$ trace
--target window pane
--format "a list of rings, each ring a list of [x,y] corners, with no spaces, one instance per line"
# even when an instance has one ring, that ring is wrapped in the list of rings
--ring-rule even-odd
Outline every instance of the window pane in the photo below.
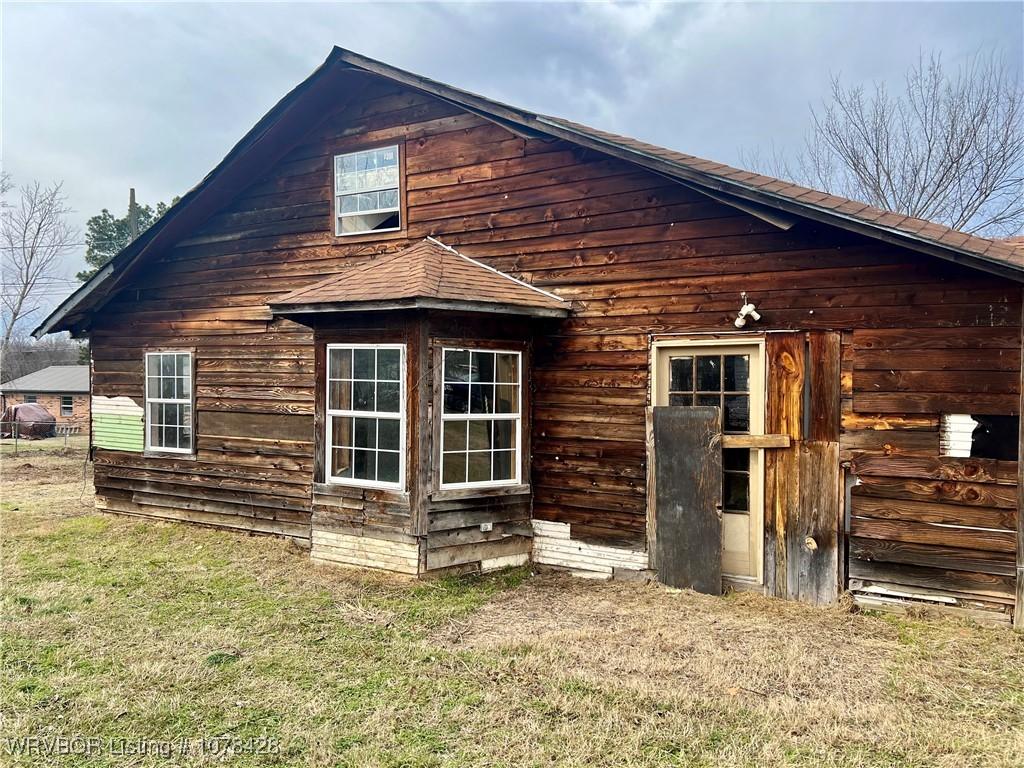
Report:
[[[189,365],[189,355],[183,354],[179,354],[175,356],[175,372],[178,377],[186,377],[190,376]]]
[[[148,395],[151,398],[155,398],[160,397],[160,379],[155,377],[147,377]]]
[[[716,394],[697,395],[695,399],[695,404],[698,406],[711,406],[720,407],[721,405],[720,395]]]
[[[495,413],[518,413],[518,385],[505,384],[495,386]]]
[[[445,364],[444,380],[447,382],[464,382],[469,381],[470,355],[469,351],[445,351]]]
[[[693,390],[693,359],[690,357],[680,357],[670,359],[670,390],[686,392]]]
[[[340,234],[354,234],[379,230],[400,229],[400,219],[397,211],[360,215],[348,215],[341,217]]]
[[[161,363],[160,364],[160,371],[162,376],[170,377],[174,377],[174,355],[162,354],[160,356]]]
[[[331,475],[335,477],[352,478],[352,456],[351,449],[347,448],[334,448],[331,453]]]
[[[353,417],[331,417],[332,428],[331,443],[335,447],[340,446],[351,447],[353,443]]]
[[[353,478],[368,480],[376,480],[376,452],[368,450],[353,450]]]
[[[471,364],[471,381],[478,382],[494,382],[494,354],[485,352],[473,352]]]
[[[389,419],[383,418],[378,420],[378,434],[377,436],[378,448],[389,450],[399,451],[401,447],[400,442],[400,423],[398,419]]]
[[[749,511],[749,478],[748,474],[727,472],[723,476],[724,481],[723,494],[723,505],[725,510],[745,512]]]
[[[498,420],[493,422],[494,426],[494,447],[498,449],[510,449],[514,448],[515,421],[507,420]]]
[[[353,365],[353,378],[370,380],[374,379],[375,369],[375,350],[371,349],[353,349],[353,356],[354,360]]]
[[[468,433],[468,446],[470,450],[484,450],[491,448],[491,436],[492,422],[489,420],[475,420],[469,422]]]
[[[744,432],[749,431],[749,395],[725,395],[724,400],[723,429],[729,432]]]
[[[671,393],[669,396],[669,406],[693,406],[693,395],[688,393],[687,394]]]
[[[749,369],[749,355],[726,355],[724,358],[724,389],[727,391],[748,391]]]
[[[485,482],[491,480],[491,454],[488,450],[487,452],[469,453],[467,482]]]
[[[392,381],[398,382],[400,377],[400,350],[396,349],[381,349],[377,351],[377,380]]]
[[[328,408],[332,410],[351,410],[352,406],[352,383],[349,381],[331,381],[329,384],[329,389]]]
[[[352,349],[331,349],[329,352],[329,374],[330,378],[339,379],[348,379],[352,378]]]
[[[167,377],[161,378],[160,397],[165,398],[172,399],[176,397],[175,380],[173,377]]]
[[[191,381],[190,377],[182,377],[178,379],[178,386],[179,396],[183,399],[187,399],[191,398]]]
[[[468,413],[469,389],[469,384],[444,384],[444,412],[450,414]]]
[[[373,381],[355,381],[353,384],[353,410],[360,411],[371,411],[375,410],[375,399],[374,395],[375,387]]]
[[[396,209],[399,207],[398,188],[389,189],[383,190],[378,193],[379,197],[379,206],[382,208],[389,208]]]
[[[384,381],[377,384],[377,395],[376,410],[380,412],[389,412],[398,413],[400,410],[400,398],[399,394],[400,388],[399,382]]]
[[[507,451],[495,451],[493,454],[493,480],[511,480],[514,476],[513,465],[515,452],[511,450]]]
[[[443,448],[446,451],[462,451],[466,449],[467,445],[467,421],[444,421]]]
[[[377,481],[382,482],[397,483],[399,480],[399,452],[380,451],[377,455],[378,462],[377,471]]]
[[[495,381],[503,383],[518,383],[519,378],[518,371],[518,366],[519,356],[514,354],[509,354],[497,354],[495,361]]]
[[[719,356],[699,356],[697,359],[697,389],[701,391],[719,391],[721,388],[721,365]]]
[[[727,471],[749,471],[749,449],[723,449],[722,453],[723,457],[723,469]]]
[[[466,453],[447,453],[443,455],[442,468],[442,482],[446,484],[455,483],[462,483],[466,481]]]
[[[353,440],[353,446],[357,448],[376,448],[376,433],[377,419],[356,418],[354,423]]]
[[[494,385],[490,384],[470,384],[470,412],[479,414],[484,413],[494,413]]]

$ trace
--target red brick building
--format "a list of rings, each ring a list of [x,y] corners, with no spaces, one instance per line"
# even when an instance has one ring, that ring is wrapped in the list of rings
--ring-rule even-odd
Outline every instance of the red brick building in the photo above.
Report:
[[[89,365],[54,365],[23,376],[0,385],[0,410],[10,405],[32,402],[40,404],[57,419],[57,424],[79,424],[84,428],[88,428],[90,416]]]

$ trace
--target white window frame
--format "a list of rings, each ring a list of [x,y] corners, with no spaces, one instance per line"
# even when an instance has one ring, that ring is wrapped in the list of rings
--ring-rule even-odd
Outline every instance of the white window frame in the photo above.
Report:
[[[70,395],[60,395],[60,415],[63,417],[70,417],[74,415],[74,396]],[[65,400],[70,402],[65,406]]]
[[[144,367],[144,392],[145,396],[144,421],[144,448],[146,452],[190,455],[194,454],[196,447],[195,418],[195,380],[194,355],[192,350],[182,349],[162,349],[145,352]],[[153,446],[151,440],[150,419],[150,403],[158,403],[185,405],[190,407],[191,420],[189,424],[189,429],[191,437],[191,444],[188,448]],[[151,397],[149,393],[149,362],[151,357],[157,357],[170,354],[177,355],[187,355],[189,362],[189,398],[173,398]]]
[[[334,184],[334,228],[336,237],[349,237],[370,234],[384,233],[400,231],[403,225],[402,200],[402,158],[399,144],[366,148],[334,155],[333,162]],[[394,148],[396,155],[397,180],[394,187],[389,185],[373,187],[342,193],[338,191],[338,158]],[[391,189],[397,189],[398,205],[394,208],[386,208],[342,214],[341,209],[341,198],[355,194],[385,191]],[[342,219],[391,212],[398,214],[398,226],[379,229],[370,229],[348,232],[342,232]]]
[[[441,416],[440,445],[438,456],[438,474],[439,488],[443,490],[496,488],[521,485],[522,459],[522,396],[525,379],[523,368],[523,356],[521,350],[478,347],[441,347],[441,373],[440,412]],[[446,357],[448,352],[464,352],[471,352],[516,355],[518,377],[516,410],[515,414],[483,413],[445,414],[444,393]],[[445,483],[443,479],[444,442],[445,422],[466,420],[513,421],[515,426],[514,432],[513,477],[507,480],[494,480],[456,483]],[[492,447],[488,452],[493,453]]]
[[[406,462],[407,456],[406,433],[406,344],[331,343],[326,345],[324,380],[325,384],[324,397],[325,418],[324,423],[324,474],[326,483],[353,487],[404,491],[406,480]],[[339,349],[398,349],[400,354],[399,387],[399,410],[397,416],[399,423],[399,479],[397,483],[393,483],[353,478],[334,477],[332,471],[332,447],[333,421],[334,417],[351,418],[384,418],[394,420],[396,416],[395,412],[363,411],[330,408],[330,351]]]

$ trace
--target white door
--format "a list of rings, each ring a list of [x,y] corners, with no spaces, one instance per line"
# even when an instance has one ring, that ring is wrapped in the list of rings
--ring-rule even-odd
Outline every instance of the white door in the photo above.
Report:
[[[721,408],[723,435],[728,436],[764,435],[765,403],[765,385],[763,341],[739,342],[731,340],[673,340],[655,343],[655,380],[652,387],[656,405],[687,406],[717,406]],[[744,447],[723,447],[722,574],[728,580],[760,584],[763,579],[763,492],[764,464],[763,449]]]

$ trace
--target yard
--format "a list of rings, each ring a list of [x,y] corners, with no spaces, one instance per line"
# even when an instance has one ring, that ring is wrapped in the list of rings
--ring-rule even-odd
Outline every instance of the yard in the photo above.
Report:
[[[332,765],[359,766],[682,765],[947,766],[1024,764],[1024,638],[1005,629],[989,629],[947,620],[857,615],[844,608],[820,610],[744,595],[715,599],[653,586],[594,583],[515,570],[484,578],[419,583],[311,565],[303,552],[283,541],[94,514],[87,467],[81,450],[34,451],[14,457],[3,447],[3,564],[2,763],[9,765]]]

